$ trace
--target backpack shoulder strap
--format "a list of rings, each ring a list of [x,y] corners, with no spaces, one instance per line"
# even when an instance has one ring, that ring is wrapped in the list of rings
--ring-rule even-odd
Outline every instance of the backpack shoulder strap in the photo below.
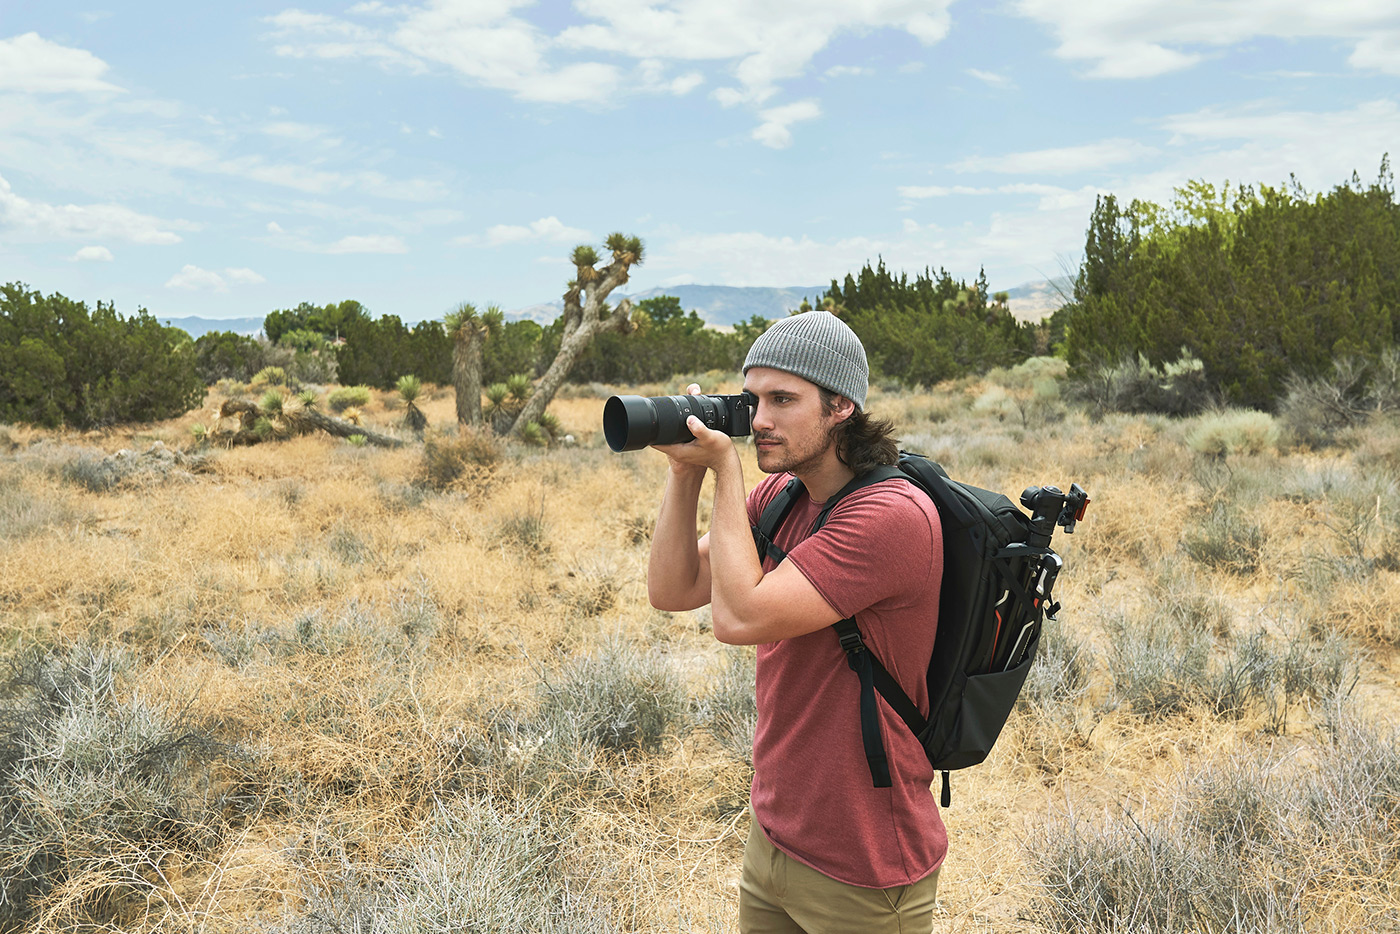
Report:
[[[773,541],[784,520],[791,511],[797,499],[805,489],[800,479],[794,475],[766,506],[761,514],[758,526],[751,526],[759,558],[761,564],[766,556],[772,556],[775,563],[780,563],[787,556]]]
[[[833,625],[850,667],[860,678],[860,716],[863,747],[874,787],[890,787],[892,782],[880,727],[875,691],[879,692],[916,735],[920,735],[928,724],[915,704],[876,656],[867,648],[854,617],[848,617]],[[828,500],[814,523],[813,532],[821,528],[838,502],[852,492],[885,480],[909,477],[896,466],[879,466],[852,480]]]

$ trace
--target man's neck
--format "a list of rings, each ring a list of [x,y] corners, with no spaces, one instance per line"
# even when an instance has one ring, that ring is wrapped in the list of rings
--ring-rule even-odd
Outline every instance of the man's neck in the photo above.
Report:
[[[824,502],[844,487],[854,476],[854,472],[837,457],[833,446],[816,464],[805,465],[794,473],[802,482],[812,500],[819,503]]]

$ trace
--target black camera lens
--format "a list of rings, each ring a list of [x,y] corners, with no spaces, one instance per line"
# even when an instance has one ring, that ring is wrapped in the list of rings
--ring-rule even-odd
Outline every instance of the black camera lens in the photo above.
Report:
[[[605,403],[603,421],[605,440],[614,452],[637,450],[653,444],[683,443],[693,440],[694,436],[685,423],[690,414],[698,417],[706,427],[736,436],[749,434],[749,398],[745,394],[734,396],[683,395],[656,397],[612,396]]]

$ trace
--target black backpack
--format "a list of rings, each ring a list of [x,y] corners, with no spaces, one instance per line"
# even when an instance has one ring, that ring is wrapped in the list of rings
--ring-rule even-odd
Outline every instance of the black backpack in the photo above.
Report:
[[[1028,488],[1021,497],[1030,517],[1003,495],[951,480],[941,466],[921,455],[901,451],[898,466],[883,466],[857,477],[826,501],[810,532],[819,530],[836,504],[853,490],[896,477],[912,482],[932,499],[941,518],[944,566],[935,643],[927,676],[931,714],[927,720],[865,644],[853,617],[833,624],[849,664],[861,681],[860,708],[863,745],[875,787],[890,787],[891,781],[879,726],[875,694],[877,690],[919,739],[934,767],[942,772],[942,806],[950,805],[949,771],[976,765],[985,759],[1010,714],[1038,648],[1043,619],[1054,619],[1059,607],[1050,594],[1063,561],[1048,545],[1057,524],[1070,534],[1083,515],[1090,498],[1076,483],[1066,495],[1053,486]],[[772,540],[804,488],[796,476],[767,504],[753,533],[761,561],[767,555],[779,562],[786,556]]]

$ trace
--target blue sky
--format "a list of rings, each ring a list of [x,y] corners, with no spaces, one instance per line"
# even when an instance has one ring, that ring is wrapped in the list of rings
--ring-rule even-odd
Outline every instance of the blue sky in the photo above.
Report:
[[[643,237],[649,252],[631,290],[685,283],[782,287],[823,283],[881,255],[894,268],[942,267],[969,279],[983,266],[998,289],[1058,274],[1076,264],[1096,192],[1164,201],[1186,180],[1281,183],[1293,173],[1309,190],[1325,190],[1358,172],[1368,182],[1400,138],[1400,2],[1290,0],[1027,0],[978,4],[929,0],[593,0],[191,4],[168,2],[22,4],[0,0],[0,279],[165,316],[259,316],[274,308],[352,298],[407,320],[435,317],[461,300],[513,308],[558,298],[571,274],[567,253],[616,229]]]

